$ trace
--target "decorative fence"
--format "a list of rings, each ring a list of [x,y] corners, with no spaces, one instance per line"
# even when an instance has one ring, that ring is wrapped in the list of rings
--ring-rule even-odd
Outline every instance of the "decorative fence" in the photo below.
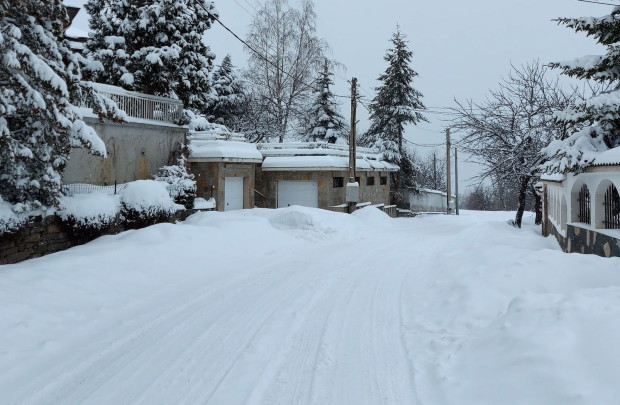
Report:
[[[172,123],[176,123],[180,121],[183,115],[183,103],[179,100],[155,96],[137,92],[128,91],[119,87],[96,83],[92,83],[95,88],[102,94],[108,97],[117,103],[119,108],[125,111],[128,116],[138,118]]]
[[[598,168],[575,175],[570,173],[564,177],[543,179],[545,184],[544,207],[545,217],[543,229],[543,234],[555,236],[564,250],[568,252],[592,253],[604,256],[620,256],[620,197],[618,190],[620,183],[620,172],[616,166],[612,168]]]

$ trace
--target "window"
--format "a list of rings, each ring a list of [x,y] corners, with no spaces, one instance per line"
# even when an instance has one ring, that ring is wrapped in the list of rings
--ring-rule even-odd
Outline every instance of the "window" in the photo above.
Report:
[[[355,182],[359,184],[361,184],[360,177],[355,177]]]
[[[375,177],[373,176],[369,176],[371,177],[367,177],[366,185],[368,186],[372,186],[375,185]]]
[[[605,194],[604,199],[604,220],[603,222],[605,229],[620,229],[620,197],[616,188],[614,185],[610,185]]]
[[[380,185],[387,185],[387,176],[381,176],[380,179]]]
[[[590,193],[587,186],[584,184],[581,188],[578,195],[578,205],[579,209],[578,216],[578,222],[584,223],[586,224],[590,224],[591,213],[590,204],[591,202]]]
[[[343,187],[344,183],[344,178],[342,177],[333,177],[333,188],[339,188]]]

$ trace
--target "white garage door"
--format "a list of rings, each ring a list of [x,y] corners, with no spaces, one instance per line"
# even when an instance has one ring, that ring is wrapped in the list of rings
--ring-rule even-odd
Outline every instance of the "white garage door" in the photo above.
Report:
[[[225,204],[224,211],[234,210],[238,210],[243,209],[243,177],[225,177]]]
[[[318,189],[316,181],[278,181],[278,200],[277,198],[278,208],[296,205],[311,207],[318,207]]]

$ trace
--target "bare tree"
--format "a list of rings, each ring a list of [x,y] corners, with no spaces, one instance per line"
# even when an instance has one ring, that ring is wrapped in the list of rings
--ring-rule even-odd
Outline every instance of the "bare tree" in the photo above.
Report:
[[[288,0],[268,0],[261,7],[251,24],[247,39],[250,54],[247,78],[257,101],[264,103],[265,111],[275,125],[273,129],[281,143],[299,115],[304,112],[309,101],[313,84],[324,58],[327,47],[327,43],[316,35],[316,14],[311,0],[301,0],[298,8],[290,7]]]
[[[415,166],[416,180],[420,187],[437,190],[444,191],[446,190],[446,159],[445,154],[440,151],[434,150],[429,154],[422,156],[413,150],[409,154],[410,158]]]
[[[479,180],[490,179],[496,189],[509,189],[518,190],[517,212],[515,218],[515,225],[520,227],[525,206],[527,193],[536,177],[543,158],[539,151],[553,140],[565,138],[570,131],[569,124],[555,121],[554,112],[566,108],[576,98],[576,91],[565,92],[556,79],[551,81],[546,78],[547,68],[535,61],[518,69],[513,66],[509,75],[500,84],[498,90],[493,90],[484,102],[476,103],[470,100],[464,103],[457,102],[457,107],[452,110],[455,116],[452,128],[463,133],[461,147],[484,167]]]

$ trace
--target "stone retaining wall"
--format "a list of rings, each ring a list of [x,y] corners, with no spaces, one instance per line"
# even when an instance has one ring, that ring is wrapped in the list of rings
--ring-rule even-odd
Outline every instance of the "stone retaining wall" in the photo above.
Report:
[[[563,250],[568,253],[572,253],[593,254],[604,257],[620,257],[620,239],[601,233],[591,229],[583,228],[570,224],[567,225],[566,238],[562,233],[558,232],[554,225],[550,223],[550,232],[556,239]]]
[[[117,234],[127,229],[120,220],[100,232],[87,234],[77,234],[68,225],[61,221],[59,217],[53,215],[44,218],[40,217],[35,217],[18,231],[14,233],[0,235],[0,264],[11,264],[57,252],[86,243],[104,235],[112,235]],[[173,223],[179,221],[183,221],[192,214],[201,211],[209,210],[179,210],[168,222]]]

